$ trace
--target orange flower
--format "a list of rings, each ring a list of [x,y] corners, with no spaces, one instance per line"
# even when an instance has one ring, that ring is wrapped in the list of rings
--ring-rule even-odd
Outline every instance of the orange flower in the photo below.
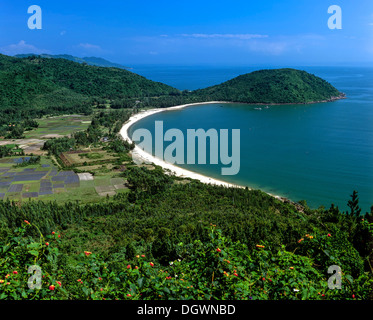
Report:
[[[26,220],[24,220],[25,223],[29,225],[30,223]]]
[[[298,243],[302,242],[304,239],[302,237],[299,241],[298,239]]]
[[[145,256],[146,255],[142,255],[140,256],[144,258]]]
[[[265,246],[257,244],[256,247],[259,248],[265,248]]]
[[[86,251],[84,251],[84,253],[87,257],[88,256],[93,253]]]
[[[53,235],[56,233],[53,231],[52,234]]]

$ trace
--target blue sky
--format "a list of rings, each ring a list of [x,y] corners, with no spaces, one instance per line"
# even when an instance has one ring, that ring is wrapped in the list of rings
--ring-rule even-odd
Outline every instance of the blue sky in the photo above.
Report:
[[[69,54],[81,57],[86,56],[96,56],[127,65],[135,64],[216,65],[286,65],[290,66],[323,65],[373,65],[373,0],[291,0],[281,1],[277,0],[189,1],[144,0],[140,1],[119,0],[113,1],[62,1],[40,0],[31,1],[17,0],[0,0],[0,52],[4,54],[32,53]],[[42,10],[42,30],[30,30],[27,25],[27,21],[30,16],[26,10],[31,5],[39,5]],[[330,16],[327,11],[330,5],[339,5],[342,9],[342,30],[328,28],[327,22]]]

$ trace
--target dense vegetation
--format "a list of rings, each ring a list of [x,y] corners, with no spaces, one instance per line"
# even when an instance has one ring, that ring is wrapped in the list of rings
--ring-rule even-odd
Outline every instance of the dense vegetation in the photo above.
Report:
[[[355,194],[350,212],[341,213],[334,205],[327,209],[310,210],[300,213],[290,204],[283,203],[258,190],[237,189],[206,185],[197,182],[183,183],[163,174],[160,168],[153,170],[134,167],[124,173],[131,187],[130,194],[121,194],[100,203],[81,205],[77,203],[58,204],[31,201],[20,206],[8,201],[0,202],[0,256],[3,262],[0,268],[0,297],[10,299],[207,299],[371,299],[373,286],[372,255],[372,232],[373,212],[360,217],[356,213],[358,199]],[[36,264],[42,268],[43,277],[41,290],[31,290],[26,286],[27,266]],[[342,289],[328,289],[328,267],[338,265],[342,271]]]
[[[112,67],[126,69],[126,67],[122,65],[115,63],[113,63],[109,61],[102,58],[94,57],[85,57],[81,58],[66,54],[55,55],[47,54],[43,54],[39,55],[35,54],[19,54],[14,56],[14,57],[19,58],[25,58],[33,56],[39,56],[43,58],[58,59],[64,59],[79,63],[91,65],[101,67]]]
[[[32,56],[24,59],[0,55],[0,111],[2,115],[0,124],[21,121],[28,118],[35,118],[50,114],[72,113],[91,114],[95,98],[104,99],[140,98],[178,93],[178,90],[164,84],[152,81],[123,69],[98,67],[81,64],[64,59],[51,59]]]
[[[304,103],[327,100],[342,95],[339,91],[326,81],[318,77],[304,71],[287,68],[285,69],[265,70],[255,71],[251,73],[242,75],[221,84],[192,92],[192,94],[206,101],[213,100],[231,101],[249,103],[263,103],[267,104],[274,103]]]

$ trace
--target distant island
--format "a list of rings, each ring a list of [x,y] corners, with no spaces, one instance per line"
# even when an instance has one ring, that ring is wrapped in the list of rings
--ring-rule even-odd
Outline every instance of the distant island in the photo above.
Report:
[[[254,104],[293,104],[310,103],[331,101],[344,98],[345,94],[341,93],[329,83],[321,78],[304,71],[288,68],[282,69],[273,69],[256,71],[242,75],[218,85],[194,91],[192,94],[205,101],[213,100],[230,101]]]

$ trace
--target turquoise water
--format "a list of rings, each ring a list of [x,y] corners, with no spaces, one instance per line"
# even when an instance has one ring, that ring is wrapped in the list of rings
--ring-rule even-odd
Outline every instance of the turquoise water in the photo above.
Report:
[[[301,68],[327,80],[341,91],[346,93],[349,98],[335,102],[307,105],[293,105],[271,106],[267,109],[257,110],[252,106],[241,104],[219,104],[194,106],[175,111],[165,111],[143,119],[131,127],[130,134],[137,128],[146,128],[154,132],[154,122],[162,120],[164,124],[164,131],[173,128],[178,128],[186,134],[186,129],[240,129],[241,143],[241,163],[240,172],[234,176],[222,176],[220,172],[222,165],[179,165],[181,167],[229,182],[256,188],[289,198],[294,201],[305,200],[313,209],[323,205],[328,208],[332,202],[343,210],[347,210],[346,204],[353,190],[357,190],[363,212],[369,211],[373,201],[373,69],[365,68],[307,68]],[[224,81],[215,79],[215,84]],[[228,76],[237,71],[232,70]],[[168,80],[173,79],[168,74]],[[194,86],[198,86],[197,79]]]

